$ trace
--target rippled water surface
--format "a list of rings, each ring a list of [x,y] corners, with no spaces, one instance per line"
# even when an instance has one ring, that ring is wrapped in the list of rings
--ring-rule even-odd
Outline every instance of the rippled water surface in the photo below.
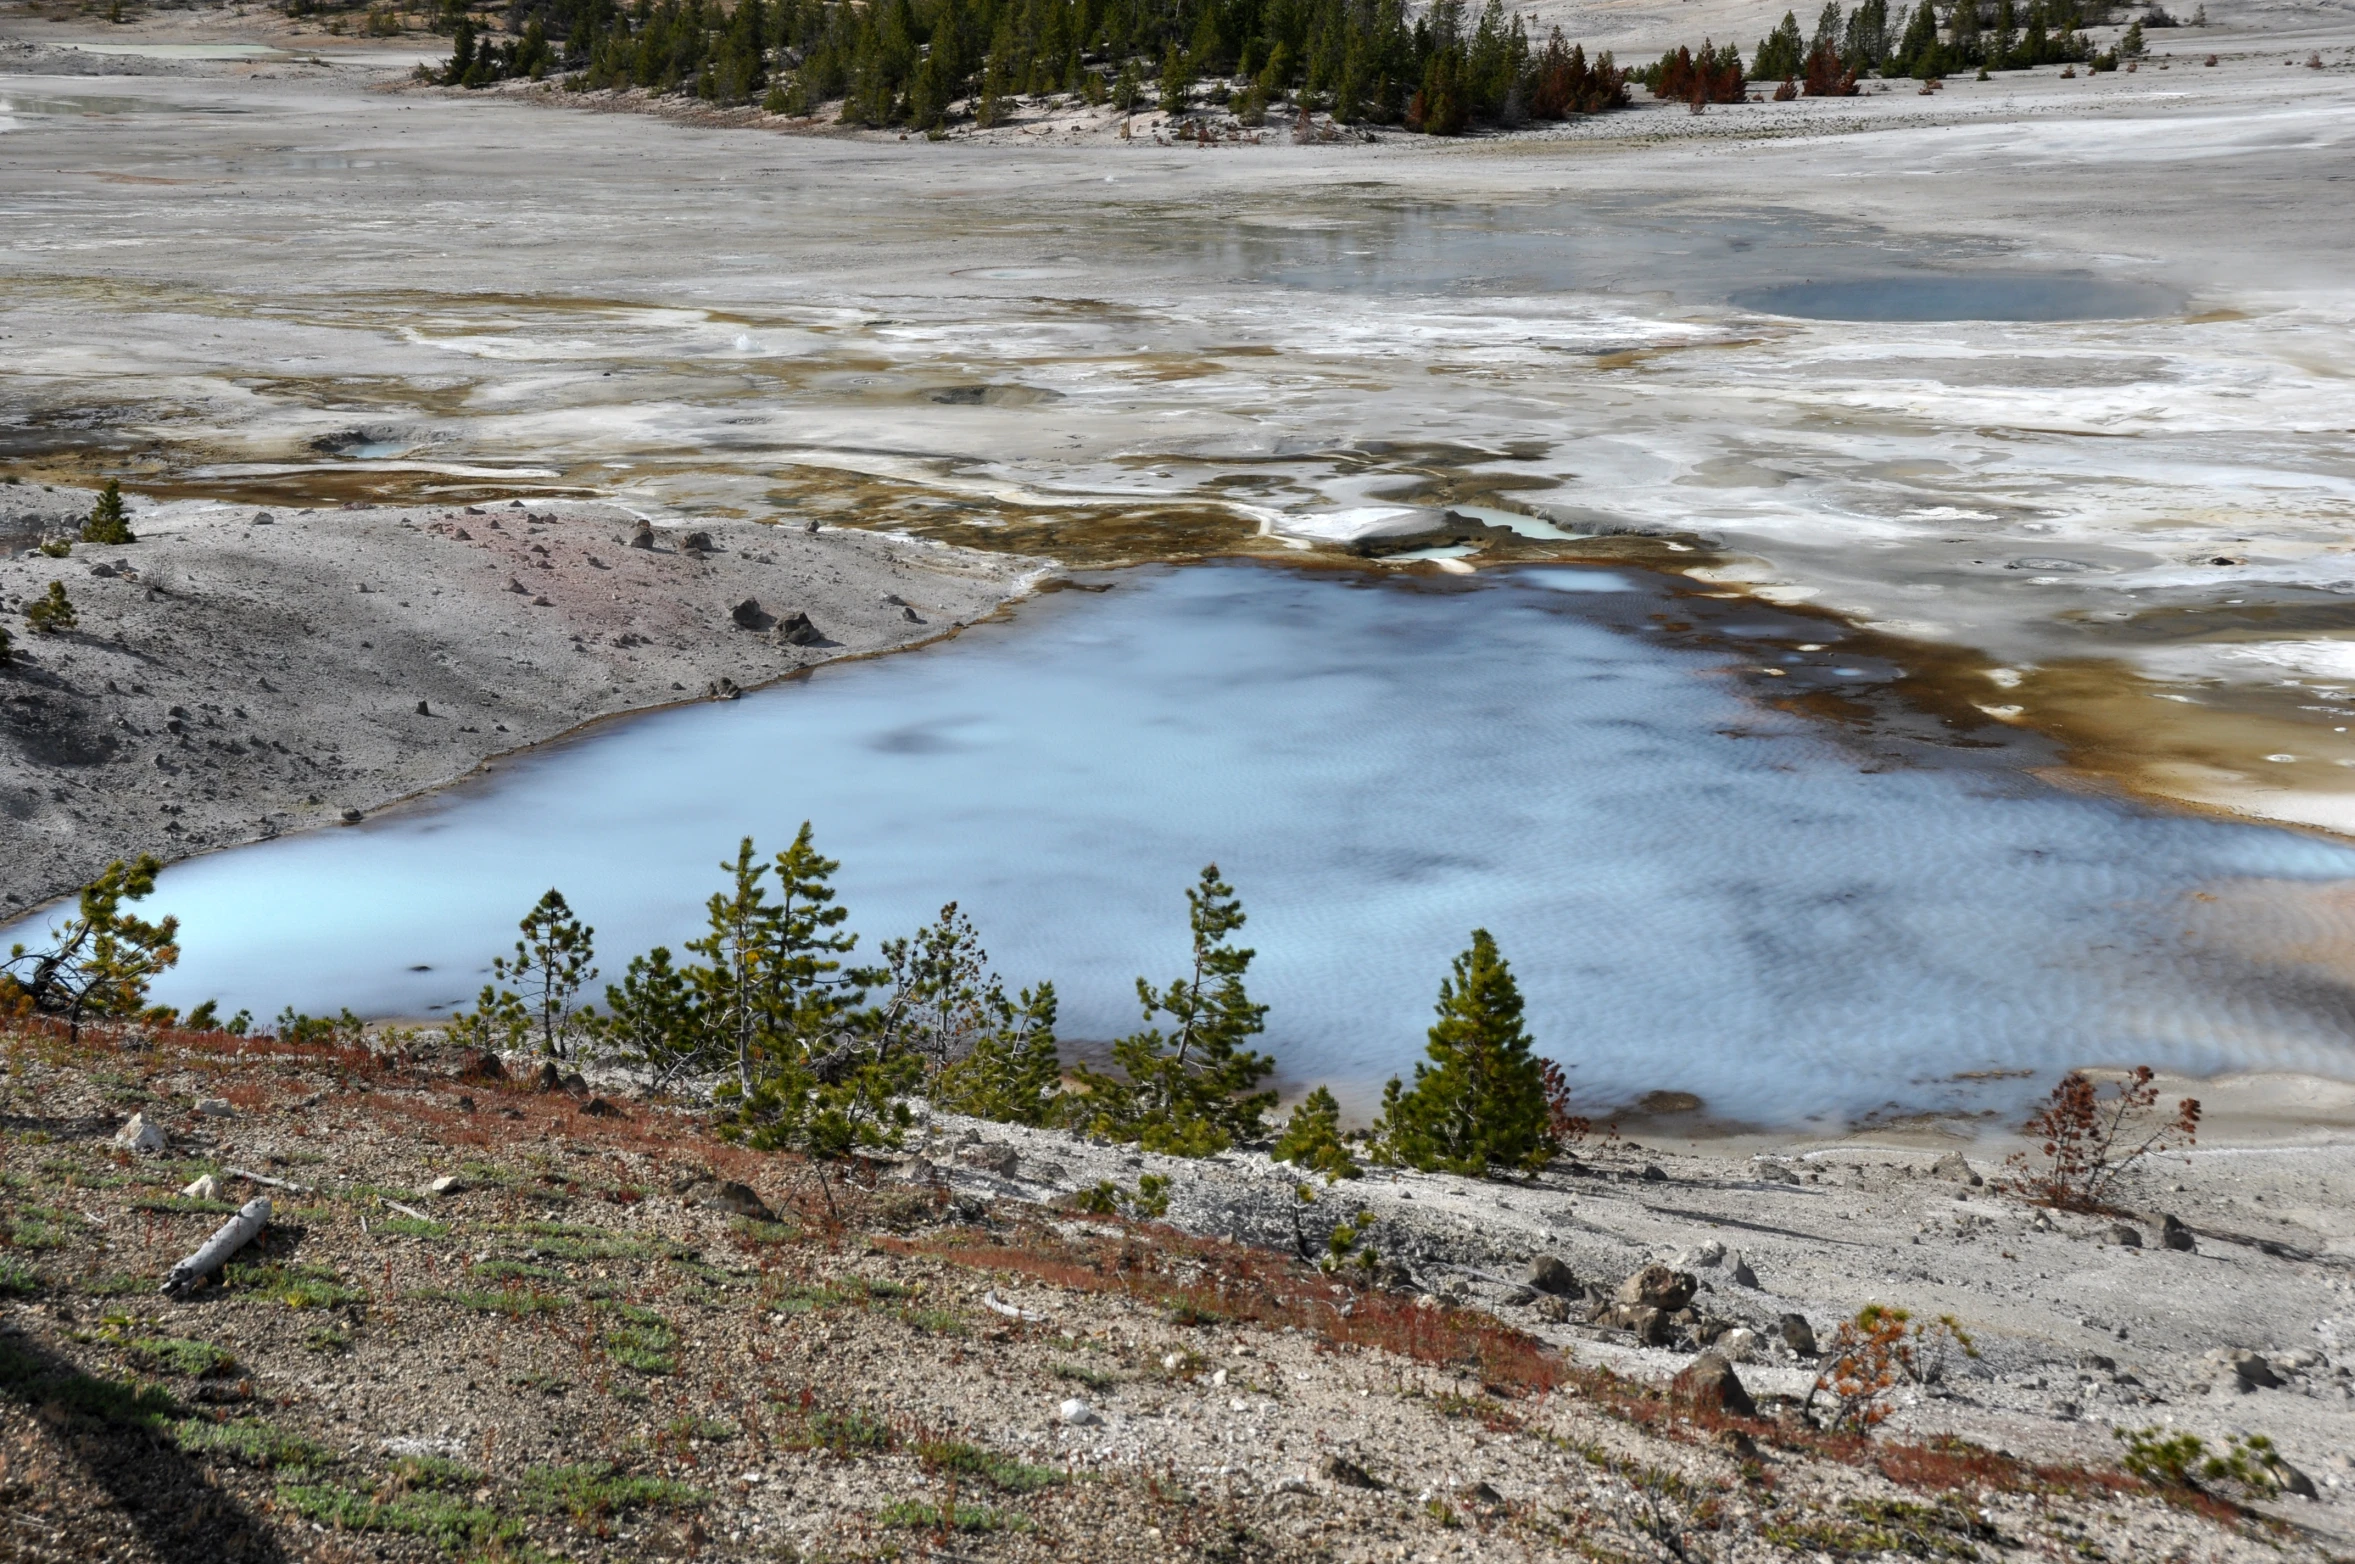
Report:
[[[1956,1073],[2129,1058],[2200,1069],[2261,1065],[2350,1072],[2348,991],[2319,949],[2344,949],[2355,927],[2311,929],[2294,967],[2254,959],[2205,909],[2210,888],[2274,885],[2315,902],[2355,873],[2355,851],[2287,832],[2149,814],[1996,771],[1869,769],[1811,728],[1747,702],[1703,654],[1669,647],[1641,628],[1651,577],[1551,567],[1432,584],[1234,564],[1128,574],[1105,593],[1053,593],[934,649],[835,668],[731,704],[699,705],[612,726],[363,827],[284,839],[172,868],[158,899],[187,920],[186,959],[166,998],[423,1015],[469,996],[529,902],[554,883],[597,928],[609,975],[632,950],[689,936],[740,834],[773,849],[811,818],[867,948],[961,899],[1011,979],[1057,981],[1069,1037],[1101,1039],[1134,1024],[1133,976],[1174,976],[1183,947],[1183,887],[1214,857],[1247,900],[1256,984],[1287,1079],[1333,1079],[1359,1105],[1418,1052],[1438,978],[1475,924],[1492,928],[1523,979],[1534,1033],[1598,1100],[1675,1087],[1754,1119],[1983,1100]],[[1834,647],[1803,662],[1827,678],[1878,678]]]

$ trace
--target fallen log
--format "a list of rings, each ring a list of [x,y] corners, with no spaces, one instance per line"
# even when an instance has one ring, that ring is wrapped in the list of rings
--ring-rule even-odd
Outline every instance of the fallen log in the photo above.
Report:
[[[238,1168],[232,1167],[224,1170],[226,1174],[262,1186],[281,1189],[297,1194],[307,1194],[313,1191],[308,1187]]]
[[[270,1219],[271,1201],[265,1194],[250,1201],[234,1216],[225,1221],[197,1251],[173,1267],[160,1289],[164,1294],[176,1296],[189,1290],[220,1269],[234,1255],[262,1231]]]

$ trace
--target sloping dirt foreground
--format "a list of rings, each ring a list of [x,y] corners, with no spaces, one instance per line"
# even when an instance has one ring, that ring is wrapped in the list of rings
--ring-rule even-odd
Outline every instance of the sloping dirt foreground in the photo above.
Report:
[[[1745,1417],[1674,1399],[1659,1380],[1600,1369],[1486,1313],[1361,1278],[1348,1286],[1266,1249],[986,1193],[996,1174],[943,1184],[924,1161],[821,1191],[805,1166],[720,1145],[683,1111],[458,1072],[459,1058],[173,1034],[139,1045],[23,1032],[8,1037],[0,1176],[0,1557],[29,1559],[710,1558],[1047,1560],[2007,1558],[2279,1560],[2330,1556],[2300,1526],[2189,1491],[2167,1496],[2106,1466],[2033,1462],[1951,1437],[1828,1435],[1770,1396]],[[171,1301],[158,1280],[259,1187],[278,1203],[271,1228],[215,1285]],[[164,1150],[138,1154],[115,1139],[131,1113],[170,1136]],[[955,1125],[930,1146],[1005,1167]]]
[[[151,850],[165,859],[346,818],[464,775],[487,757],[549,739],[599,717],[753,687],[836,658],[896,649],[939,636],[991,611],[1038,574],[1039,562],[854,531],[722,521],[650,525],[615,505],[564,500],[462,507],[274,510],[197,501],[134,507],[130,546],[78,544],[62,559],[33,551],[42,535],[73,536],[92,496],[16,485],[0,491],[0,624],[15,640],[13,663],[0,670],[0,915],[72,891],[113,859]],[[63,583],[77,623],[64,633],[35,634],[24,615],[55,583]]]

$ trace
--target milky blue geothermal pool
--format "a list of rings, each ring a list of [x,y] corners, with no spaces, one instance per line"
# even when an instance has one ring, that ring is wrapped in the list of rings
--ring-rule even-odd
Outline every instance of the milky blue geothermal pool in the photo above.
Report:
[[[1128,572],[1106,593],[1052,593],[933,649],[834,668],[763,694],[621,722],[354,829],[315,832],[193,861],[167,873],[157,900],[186,920],[185,962],[164,989],[170,1001],[422,1016],[469,997],[531,900],[554,883],[595,926],[609,976],[642,947],[689,937],[740,834],[773,851],[810,818],[867,948],[960,899],[1011,980],[1057,982],[1069,1038],[1102,1039],[1134,1025],[1133,976],[1174,977],[1184,945],[1182,889],[1213,858],[1245,897],[1272,1046],[1289,1081],[1333,1080],[1359,1108],[1419,1051],[1437,981],[1474,924],[1491,928],[1522,976],[1533,1031],[1594,1100],[1687,1089],[1727,1116],[1763,1121],[1990,1100],[1958,1073],[2106,1060],[2355,1073],[2355,1009],[2334,973],[2274,966],[2220,933],[2198,892],[2271,883],[2297,895],[2355,878],[2355,851],[2288,832],[2170,816],[2058,791],[2004,769],[1867,768],[1812,727],[1747,701],[1713,654],[1645,629],[1655,578],[1554,566],[1426,582],[1236,564]],[[1885,678],[1885,665],[1789,649],[1803,631],[1743,651],[1833,681]]]

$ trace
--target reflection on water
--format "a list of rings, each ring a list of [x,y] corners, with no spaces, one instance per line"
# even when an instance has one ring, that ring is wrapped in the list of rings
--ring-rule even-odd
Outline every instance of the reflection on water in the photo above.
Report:
[[[1758,709],[1649,631],[1657,579],[1550,567],[1434,582],[1229,565],[1130,573],[1108,593],[1054,593],[936,649],[839,667],[729,705],[698,705],[615,726],[363,827],[279,840],[170,869],[157,900],[186,919],[186,959],[165,997],[421,1015],[468,998],[538,892],[559,884],[598,931],[608,976],[636,949],[689,936],[739,834],[774,849],[811,818],[869,950],[956,897],[974,917],[1009,977],[1058,982],[1070,1038],[1102,1038],[1135,1025],[1132,977],[1173,972],[1183,941],[1182,887],[1213,858],[1245,896],[1274,1046],[1290,1079],[1333,1079],[1358,1108],[1418,1051],[1438,978],[1475,924],[1492,929],[1523,977],[1533,1031],[1598,1100],[1676,1087],[1752,1119],[1977,1100],[1947,1078],[1960,1072],[2126,1058],[2198,1070],[2257,1064],[2355,1074],[2347,986],[2319,951],[2348,949],[2355,918],[2326,896],[2294,959],[2235,946],[2190,895],[2206,883],[2335,885],[2355,876],[2355,851],[2289,833],[2166,816],[2054,791],[2006,771],[1864,770],[1797,720]],[[1780,656],[1852,668],[1836,648]]]

